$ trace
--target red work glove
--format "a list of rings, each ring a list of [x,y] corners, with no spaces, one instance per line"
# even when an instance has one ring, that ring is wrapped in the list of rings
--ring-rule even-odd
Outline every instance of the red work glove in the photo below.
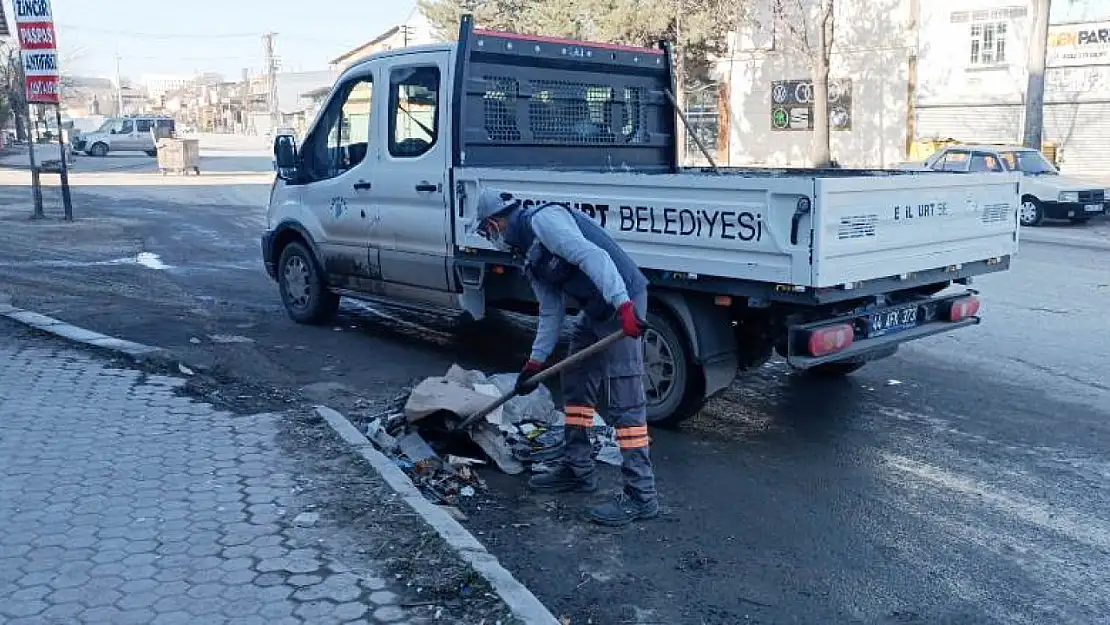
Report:
[[[528,395],[538,387],[538,383],[532,383],[530,380],[534,375],[543,369],[543,363],[531,359],[527,361],[518,377],[514,390],[517,395]]]
[[[640,337],[643,332],[642,323],[638,317],[633,301],[629,300],[620,305],[617,312],[621,323],[621,326],[626,336],[634,338]]]

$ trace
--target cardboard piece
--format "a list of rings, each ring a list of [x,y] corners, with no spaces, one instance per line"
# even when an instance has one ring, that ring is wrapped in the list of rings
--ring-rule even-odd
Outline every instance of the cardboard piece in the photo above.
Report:
[[[413,390],[404,407],[404,413],[410,423],[418,421],[434,413],[445,410],[464,417],[472,414],[487,406],[491,400],[489,396],[451,381],[444,377],[430,377],[419,383]]]

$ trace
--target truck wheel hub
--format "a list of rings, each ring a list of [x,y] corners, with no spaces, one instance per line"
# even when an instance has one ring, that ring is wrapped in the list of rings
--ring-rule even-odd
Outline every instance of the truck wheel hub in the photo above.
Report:
[[[660,333],[654,330],[648,329],[644,334],[644,355],[646,391],[647,399],[650,404],[660,403],[671,391],[675,383],[676,371],[676,360],[675,355],[671,347]]]
[[[283,274],[286,289],[292,304],[299,308],[307,308],[311,295],[308,269],[302,258],[294,257],[287,261]]]

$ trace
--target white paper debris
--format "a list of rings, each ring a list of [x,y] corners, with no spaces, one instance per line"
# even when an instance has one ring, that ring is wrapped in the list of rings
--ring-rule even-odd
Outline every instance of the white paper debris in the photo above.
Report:
[[[496,385],[487,383],[480,383],[473,386],[474,390],[484,395],[490,396],[491,400],[500,398],[503,394]],[[502,406],[495,410],[485,417],[486,421],[496,426],[500,426],[504,424],[503,420],[504,416],[504,407]]]

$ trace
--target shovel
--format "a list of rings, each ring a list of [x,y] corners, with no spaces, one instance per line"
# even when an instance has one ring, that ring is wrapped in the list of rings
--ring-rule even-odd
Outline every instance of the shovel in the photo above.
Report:
[[[601,339],[595,343],[569,356],[555,364],[540,371],[529,378],[530,381],[539,384],[572,367],[602,352],[626,336],[623,330],[617,330]],[[484,408],[463,420],[455,429],[462,430],[483,419],[488,415],[502,406],[517,395],[515,388],[494,401]]]

